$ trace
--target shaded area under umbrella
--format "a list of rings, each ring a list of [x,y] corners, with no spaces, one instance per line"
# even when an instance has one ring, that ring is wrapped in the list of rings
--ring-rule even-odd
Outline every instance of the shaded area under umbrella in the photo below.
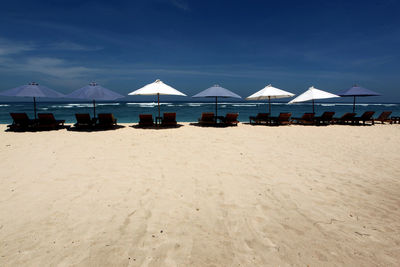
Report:
[[[158,109],[158,117],[160,117],[160,103],[159,101],[160,95],[169,95],[186,96],[185,94],[166,84],[161,81],[161,80],[157,79],[155,82],[148,84],[143,87],[128,94],[129,95],[157,95]]]
[[[353,97],[353,112],[354,114],[355,110],[356,97],[375,96],[380,96],[380,94],[368,89],[366,89],[357,85],[354,85],[354,86],[348,89],[340,91],[337,95],[341,96],[342,97]]]
[[[238,95],[229,90],[222,87],[218,85],[215,85],[193,96],[195,98],[200,98],[205,97],[203,98],[208,98],[212,97],[215,98],[215,110],[216,114],[215,119],[217,119],[218,113],[218,97],[225,98],[240,98],[242,97]]]
[[[270,84],[266,86],[266,87],[255,93],[246,98],[246,100],[261,100],[268,99],[268,104],[269,114],[271,114],[271,99],[285,98],[289,97],[293,97],[295,94],[276,88]]]
[[[96,101],[112,101],[121,98],[125,97],[124,96],[120,94],[103,87],[99,85],[95,82],[91,82],[90,84],[74,91],[66,96],[66,97],[70,98],[81,99],[85,99],[92,100],[93,102],[93,116],[95,119],[96,115]]]
[[[49,98],[60,98],[65,97],[65,95],[44,86],[40,85],[39,84],[35,82],[28,83],[30,84],[19,86],[19,87],[4,91],[0,93],[0,95],[4,96],[21,97],[33,97],[34,111],[34,116],[35,120],[37,118],[36,103],[36,98],[42,97]]]
[[[339,96],[313,87],[312,85],[309,89],[294,99],[287,103],[290,104],[299,102],[303,102],[311,100],[312,101],[312,105],[313,113],[315,113],[314,100],[321,99],[327,99],[332,98],[339,97]]]

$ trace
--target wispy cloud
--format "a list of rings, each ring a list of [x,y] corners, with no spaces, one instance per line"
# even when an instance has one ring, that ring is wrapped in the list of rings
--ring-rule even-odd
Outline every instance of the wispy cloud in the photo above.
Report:
[[[0,56],[5,56],[22,53],[23,52],[30,51],[35,49],[35,46],[31,44],[27,44],[14,42],[7,39],[1,38],[0,39]]]
[[[190,8],[187,2],[183,0],[170,0],[170,3],[174,6],[182,10],[186,11],[190,11]]]
[[[47,47],[50,49],[56,50],[71,51],[96,51],[101,50],[104,48],[100,46],[93,46],[83,45],[75,42],[67,41],[60,41],[62,42],[57,42],[48,44]]]

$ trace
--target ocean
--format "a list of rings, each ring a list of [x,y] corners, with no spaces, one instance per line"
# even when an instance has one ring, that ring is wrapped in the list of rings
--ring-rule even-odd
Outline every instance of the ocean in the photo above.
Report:
[[[113,113],[120,123],[133,123],[138,122],[138,115],[144,113],[150,113],[156,116],[158,112],[156,102],[109,102],[105,103],[98,103],[96,106],[96,113]],[[200,117],[202,112],[215,112],[215,103],[211,102],[187,102],[176,101],[172,102],[161,102],[161,114],[164,112],[177,112],[177,121],[184,122],[194,122]],[[37,113],[53,113],[57,119],[65,119],[67,123],[75,123],[74,113],[88,113],[93,114],[92,102],[73,102],[37,102]],[[225,115],[226,113],[235,112],[239,113],[239,121],[248,122],[248,118],[260,112],[266,112],[268,107],[266,103],[262,101],[256,102],[225,102],[221,101],[218,105],[218,115]],[[0,123],[7,124],[12,122],[9,112],[25,112],[33,119],[33,102],[4,102],[0,104]],[[365,111],[376,111],[375,116],[377,116],[383,111],[393,111],[392,116],[400,116],[400,103],[358,103],[356,106],[356,113],[360,115]],[[281,112],[291,112],[293,116],[300,116],[306,112],[312,112],[312,103],[290,104],[284,103],[272,103],[272,115],[277,115]],[[352,112],[352,103],[315,103],[315,110],[317,115],[325,111],[336,111],[335,116],[340,116],[346,112]]]

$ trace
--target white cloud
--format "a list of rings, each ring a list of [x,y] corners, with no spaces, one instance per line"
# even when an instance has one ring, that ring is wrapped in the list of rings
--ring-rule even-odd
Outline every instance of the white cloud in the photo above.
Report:
[[[62,41],[60,42],[52,43],[47,46],[51,49],[58,50],[63,50],[68,51],[66,50],[73,51],[95,51],[102,50],[103,48],[99,46],[93,46],[95,47],[88,46],[73,42],[67,41]]]

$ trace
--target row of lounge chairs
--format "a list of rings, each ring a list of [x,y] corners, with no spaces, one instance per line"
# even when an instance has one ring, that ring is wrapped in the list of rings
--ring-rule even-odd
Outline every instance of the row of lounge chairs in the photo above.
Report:
[[[259,113],[254,117],[250,117],[250,124],[282,125],[294,124],[309,125],[320,125],[339,124],[364,125],[368,124],[368,123],[372,125],[376,122],[380,122],[383,124],[386,122],[390,123],[397,122],[399,118],[389,118],[392,112],[390,111],[385,111],[380,114],[377,118],[373,118],[375,111],[366,111],[360,117],[355,113],[346,113],[340,117],[335,118],[334,116],[335,112],[324,112],[321,116],[317,116],[313,113],[305,113],[300,117],[291,117],[291,113],[280,113],[278,117],[273,117],[266,113]]]
[[[281,125],[295,124],[308,125],[350,124],[355,125],[365,125],[369,123],[373,125],[376,122],[387,123],[400,122],[400,117],[395,117],[389,118],[392,112],[388,111],[382,112],[377,118],[373,118],[374,111],[367,111],[357,118],[356,113],[346,113],[342,116],[337,118],[334,117],[335,112],[324,112],[321,116],[317,116],[313,113],[306,113],[301,117],[291,117],[291,113],[281,113],[276,117],[271,116],[267,113],[259,113],[255,116],[250,117],[250,124]],[[10,113],[13,123],[7,127],[13,131],[48,130],[64,128],[65,120],[56,120],[52,113],[38,113],[38,119],[31,120],[26,113]],[[112,128],[117,125],[117,119],[110,113],[100,113],[97,118],[93,118],[87,114],[75,114],[77,122],[73,125],[78,129],[99,129]],[[238,118],[238,113],[229,113],[224,116],[216,116],[211,112],[205,112],[198,120],[198,124],[202,126],[235,126],[239,123]],[[153,127],[157,125],[164,127],[172,127],[177,126],[176,113],[164,113],[162,118],[157,118],[154,122],[152,114],[140,114],[138,127]]]

